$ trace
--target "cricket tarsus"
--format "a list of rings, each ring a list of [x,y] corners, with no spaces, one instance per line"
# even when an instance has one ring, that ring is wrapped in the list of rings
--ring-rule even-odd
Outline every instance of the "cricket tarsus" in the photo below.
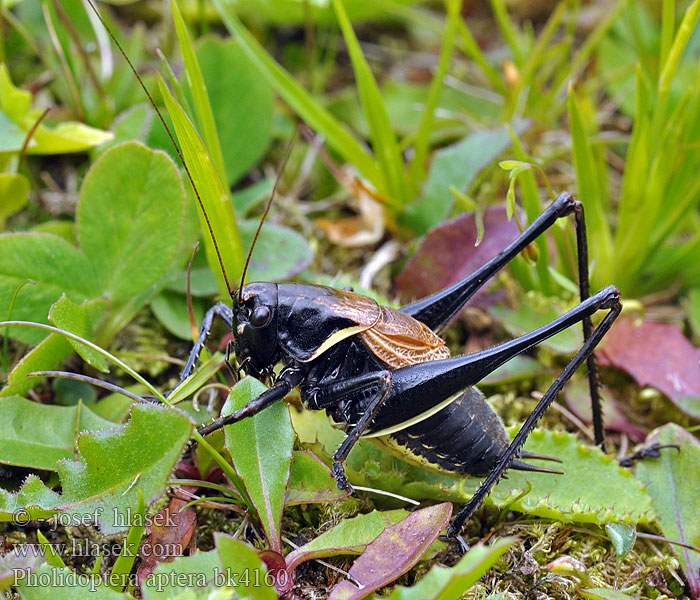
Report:
[[[275,402],[284,398],[292,389],[298,385],[301,379],[301,373],[295,369],[284,369],[279,376],[273,385],[264,392],[241,408],[226,416],[220,418],[200,428],[198,433],[205,436],[223,427],[254,415],[261,411]]]
[[[649,446],[643,447],[639,450],[618,460],[619,464],[624,467],[632,467],[635,462],[649,458],[660,458],[662,449],[672,448],[680,452],[680,446],[676,444],[665,444],[655,443]]]

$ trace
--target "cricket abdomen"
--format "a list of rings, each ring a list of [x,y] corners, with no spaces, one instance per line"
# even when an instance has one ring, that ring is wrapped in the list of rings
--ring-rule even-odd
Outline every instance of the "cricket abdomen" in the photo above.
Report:
[[[509,440],[501,420],[486,402],[482,393],[472,386],[451,403],[435,414],[406,428],[374,439],[393,453],[406,460],[437,471],[482,476],[487,475],[508,447]]]

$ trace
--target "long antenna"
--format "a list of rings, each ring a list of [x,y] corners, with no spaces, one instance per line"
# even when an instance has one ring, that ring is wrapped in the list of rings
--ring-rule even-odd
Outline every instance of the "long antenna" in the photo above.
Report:
[[[105,29],[134,74],[139,84],[145,93],[154,109],[167,134],[184,169],[189,180],[205,219],[220,265],[225,282],[230,294],[232,290],[217,242],[207,213],[199,193],[189,169],[169,127],[150,93],[146,87],[134,66],[119,42],[103,18],[92,0],[87,0],[87,2]]]
[[[297,127],[287,145],[284,158],[277,172],[273,188],[267,202],[264,212],[262,216],[250,247],[245,263],[241,278],[240,286],[238,291],[239,299],[239,305],[242,301],[242,289],[245,281],[245,277],[247,272],[254,248],[265,220],[268,214],[277,191],[282,175],[284,172],[293,147],[297,137],[298,127]]]

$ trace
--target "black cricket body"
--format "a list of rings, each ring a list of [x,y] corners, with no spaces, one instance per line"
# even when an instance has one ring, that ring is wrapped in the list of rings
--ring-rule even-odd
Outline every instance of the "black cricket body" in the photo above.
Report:
[[[234,294],[233,317],[235,352],[247,373],[259,377],[268,376],[279,361],[302,377],[301,399],[306,409],[326,410],[335,427],[347,431],[354,427],[370,407],[379,383],[330,403],[318,393],[334,383],[432,360],[448,358],[450,354],[443,341],[424,324],[403,312],[385,307],[361,295],[324,286],[297,284],[252,283],[243,287],[240,298]],[[476,387],[470,387],[446,398],[447,405],[436,404],[434,397],[390,389],[386,399],[364,434],[395,454],[434,470],[479,476],[487,475],[508,447],[509,441],[502,423]],[[538,468],[515,460],[510,467],[533,471]],[[447,376],[443,373],[431,379],[431,385],[440,385]]]

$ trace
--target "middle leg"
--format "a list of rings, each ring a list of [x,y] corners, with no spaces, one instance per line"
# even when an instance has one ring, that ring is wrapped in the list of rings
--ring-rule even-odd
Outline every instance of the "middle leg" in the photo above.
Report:
[[[332,408],[344,401],[357,401],[357,397],[364,393],[369,395],[366,407],[355,424],[349,424],[346,438],[336,451],[333,457],[332,472],[339,488],[352,492],[352,488],[348,482],[344,471],[343,464],[353,446],[367,430],[387,397],[391,384],[391,374],[387,369],[333,382],[318,388],[311,388],[306,392],[309,397],[306,401],[310,408],[318,410]]]

